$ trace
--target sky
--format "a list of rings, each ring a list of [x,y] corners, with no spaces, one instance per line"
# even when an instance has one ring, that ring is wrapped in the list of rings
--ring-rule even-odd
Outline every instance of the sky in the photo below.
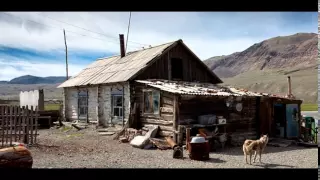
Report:
[[[7,80],[24,75],[31,75],[44,77],[49,76],[65,76],[65,49],[63,29],[65,29],[68,51],[69,75],[75,75],[92,62],[98,58],[120,54],[119,34],[124,34],[126,42],[130,12],[0,12],[0,80]],[[144,47],[153,46],[181,39],[200,59],[204,60],[214,56],[226,55],[245,50],[252,45],[273,37],[290,35],[303,32],[310,33],[318,33],[318,12],[132,12],[127,47],[127,51],[139,50]]]

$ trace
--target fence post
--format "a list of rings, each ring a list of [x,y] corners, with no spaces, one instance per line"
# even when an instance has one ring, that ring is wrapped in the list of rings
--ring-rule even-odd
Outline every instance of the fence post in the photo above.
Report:
[[[6,138],[10,138],[9,142],[11,143],[9,145],[11,146],[12,145],[12,141],[13,129],[12,125],[13,123],[12,124],[13,118],[15,115],[13,109],[14,111],[13,106],[10,106],[10,116],[9,125],[8,123],[10,130],[10,134],[7,135],[10,136]]]
[[[33,126],[34,122],[33,124],[34,118],[33,106],[31,106],[30,117],[30,121],[32,122],[29,122],[28,127],[30,124],[30,136],[31,144],[33,144]]]
[[[4,129],[5,115],[4,117],[5,108],[4,110],[5,106],[1,106],[1,120],[0,124],[1,122],[1,127],[0,127],[2,132],[1,134],[2,136],[1,141],[1,145],[3,148],[4,144],[4,133],[5,133]]]
[[[8,123],[9,125],[9,119],[10,113],[9,108],[7,105],[5,109],[7,110],[5,110],[6,112],[6,119],[5,128],[6,134],[5,138],[6,142],[6,147],[8,144],[8,140],[9,128]]]

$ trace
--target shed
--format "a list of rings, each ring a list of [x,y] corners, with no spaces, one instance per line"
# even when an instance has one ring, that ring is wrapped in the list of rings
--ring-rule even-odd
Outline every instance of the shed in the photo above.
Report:
[[[216,128],[227,133],[235,138],[244,137],[239,139],[243,144],[243,138],[257,138],[262,133],[267,133],[273,137],[277,137],[276,129],[277,119],[284,117],[288,125],[283,127],[289,133],[281,138],[297,137],[299,130],[293,127],[298,127],[298,122],[294,123],[291,115],[295,106],[297,107],[296,112],[298,116],[300,113],[300,105],[302,101],[298,100],[294,100],[278,96],[265,93],[257,93],[231,87],[226,87],[214,84],[208,83],[185,82],[179,81],[157,80],[137,80],[135,93],[142,94],[142,98],[136,102],[140,102],[142,112],[140,116],[141,122],[141,126],[146,126],[156,124],[160,126],[161,131],[160,136],[171,136],[179,143],[183,143],[183,135],[185,127],[193,127]],[[287,117],[274,113],[274,109],[278,103],[286,107]],[[208,123],[200,120],[202,117],[210,115],[213,117],[213,121]],[[221,123],[217,120],[221,117],[226,120],[226,123]]]

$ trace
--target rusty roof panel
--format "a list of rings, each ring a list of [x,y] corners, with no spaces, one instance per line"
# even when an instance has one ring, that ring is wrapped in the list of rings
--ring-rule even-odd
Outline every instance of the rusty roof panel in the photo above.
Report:
[[[252,97],[269,96],[282,98],[286,98],[280,96],[264,93],[253,92],[246,90],[236,88],[232,87],[229,87],[207,83],[184,82],[179,81],[157,80],[137,80],[137,82],[142,83],[155,88],[172,93],[176,94],[187,95],[210,96],[254,96]]]
[[[143,68],[156,57],[161,55],[163,51],[178,41],[168,43],[161,45],[138,51],[130,52],[124,57],[122,59],[119,55],[106,58],[99,59],[88,66],[77,75],[71,78],[60,85],[59,88],[64,87],[82,86],[92,84],[90,85],[96,84],[117,82],[121,82],[129,80],[129,79]]]

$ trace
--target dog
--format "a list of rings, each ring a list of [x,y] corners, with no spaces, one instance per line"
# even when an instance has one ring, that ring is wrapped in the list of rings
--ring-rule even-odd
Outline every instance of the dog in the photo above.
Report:
[[[245,141],[243,145],[243,150],[245,158],[246,164],[248,164],[247,158],[248,154],[250,158],[249,160],[250,160],[249,164],[251,165],[251,161],[253,153],[254,152],[255,152],[254,157],[253,163],[254,161],[254,164],[257,156],[257,153],[259,153],[259,161],[261,164],[261,157],[262,153],[264,150],[269,140],[268,135],[261,135],[260,139],[256,140],[245,140]]]

